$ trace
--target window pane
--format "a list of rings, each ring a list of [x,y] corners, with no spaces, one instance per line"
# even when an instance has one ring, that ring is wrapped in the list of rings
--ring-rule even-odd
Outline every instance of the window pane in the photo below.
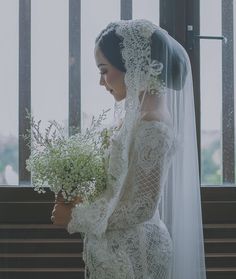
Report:
[[[151,0],[147,1],[139,0],[133,0],[133,18],[136,19],[147,19],[158,25],[159,25],[159,0]]]
[[[90,122],[92,115],[98,115],[104,109],[112,108],[108,116],[108,122],[111,122],[113,118],[113,110],[114,102],[113,98],[105,89],[99,85],[99,71],[96,67],[94,59],[94,42],[96,37],[99,33],[109,22],[120,19],[120,0],[111,1],[107,0],[98,1],[99,3],[90,0],[88,1],[82,1],[81,5],[82,11],[82,31],[81,60],[82,64],[81,69],[82,74],[81,78],[82,90],[82,126],[86,127]],[[147,3],[140,0],[139,1],[135,0],[133,3],[133,18],[145,18],[150,20],[159,25],[159,1],[151,0]],[[93,18],[94,22],[91,22],[91,18]]]
[[[0,64],[0,135],[0,185],[8,184],[9,185],[18,185],[18,64],[19,56],[18,58],[19,46],[18,42],[19,32],[19,16],[18,18],[19,9],[18,0],[0,0],[0,35],[1,39]]]
[[[201,174],[202,184],[219,184],[222,180],[222,169],[221,138],[222,128],[221,130],[222,114],[222,42],[217,40],[201,40],[200,47],[200,62],[201,66],[200,70],[201,74],[200,76],[201,84]],[[202,0],[200,3],[200,35],[217,36],[221,36],[222,32],[221,21],[222,23],[221,14],[221,0]]]
[[[113,111],[114,101],[112,96],[101,86],[99,84],[100,75],[94,59],[94,51],[95,39],[102,29],[110,22],[120,19],[120,0],[101,0],[98,2],[91,0],[81,1],[82,17],[82,22],[81,61],[81,71],[82,75],[81,78],[82,112],[82,126],[85,127],[89,124],[93,115],[97,116],[105,109],[112,108],[108,116],[108,122],[111,122],[113,117]]]
[[[69,54],[68,46],[69,32],[68,27],[69,21],[68,0],[33,0],[31,6],[31,45],[32,43],[31,50],[32,71],[31,75],[32,101],[32,113],[36,118],[42,120],[42,128],[48,127],[48,120],[56,120],[67,127],[68,125],[68,52]]]
[[[233,40],[234,48],[234,108],[236,108],[236,96],[235,92],[236,86],[236,3],[235,1],[233,2],[234,6],[233,15],[234,25],[233,23],[234,31],[234,36]],[[234,110],[234,116],[235,118],[234,117],[235,124],[236,126],[236,113]],[[235,149],[235,163],[236,161],[236,147]],[[236,138],[236,128],[235,130],[235,140]],[[235,165],[235,169],[236,171],[236,167]]]

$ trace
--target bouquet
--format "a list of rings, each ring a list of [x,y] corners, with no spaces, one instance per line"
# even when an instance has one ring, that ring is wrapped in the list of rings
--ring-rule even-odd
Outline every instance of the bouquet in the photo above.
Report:
[[[108,166],[110,142],[110,138],[112,134],[112,129],[101,129],[102,122],[105,118],[107,111],[103,111],[97,120],[93,117],[90,127],[83,132],[77,132],[70,136],[65,136],[65,130],[57,121],[49,121],[49,125],[45,130],[44,136],[40,128],[41,120],[37,122],[28,114],[30,120],[31,128],[24,137],[30,142],[31,154],[26,163],[27,170],[31,172],[32,182],[35,191],[41,193],[45,193],[44,187],[49,187],[56,195],[61,194],[65,200],[69,202],[79,197],[83,201],[91,202],[100,196],[107,187],[108,175],[107,170]]]

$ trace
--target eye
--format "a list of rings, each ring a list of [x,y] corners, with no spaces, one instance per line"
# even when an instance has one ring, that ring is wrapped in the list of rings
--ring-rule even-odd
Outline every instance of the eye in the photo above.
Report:
[[[103,75],[107,73],[107,71],[105,70],[103,71],[102,72],[101,70],[100,75]]]

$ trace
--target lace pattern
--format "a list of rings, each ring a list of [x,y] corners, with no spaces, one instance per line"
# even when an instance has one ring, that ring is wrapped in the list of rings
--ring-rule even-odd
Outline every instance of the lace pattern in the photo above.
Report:
[[[169,273],[172,254],[172,242],[169,234],[165,226],[160,219],[157,208],[160,198],[162,189],[165,183],[165,174],[171,161],[171,158],[174,152],[174,139],[172,131],[166,124],[154,121],[150,122],[143,121],[134,132],[133,151],[131,149],[129,170],[120,201],[108,221],[107,229],[102,237],[98,238],[91,231],[92,226],[91,221],[95,218],[102,218],[98,215],[90,216],[85,208],[81,211],[79,205],[74,209],[70,228],[75,231],[81,231],[86,232],[87,237],[84,254],[84,259],[89,270],[90,278],[93,279],[101,278],[106,279],[130,278],[137,279],[155,278],[166,279]],[[114,169],[116,163],[118,170],[120,161],[114,160],[115,156],[120,154],[119,147],[113,150]],[[101,206],[97,203],[93,205],[95,213],[102,212],[100,207],[95,210],[95,206]],[[119,138],[116,138],[115,146],[119,143]]]
[[[137,92],[148,90],[151,92],[155,92],[159,94],[165,94],[165,84],[159,77],[161,73],[163,68],[163,64],[156,60],[151,60],[151,36],[155,31],[161,28],[146,20],[133,20],[131,21],[124,21],[116,27],[116,33],[123,39],[122,46],[122,56],[125,62],[125,67],[127,70],[125,77],[125,82],[128,89],[127,91],[126,106],[127,109],[131,107],[135,108],[137,105],[138,99],[137,101],[138,96]]]
[[[141,226],[130,229],[124,230],[107,231],[105,237],[101,239],[91,238],[88,241],[86,245],[86,264],[89,268],[89,279],[96,279],[100,278],[105,279],[120,279],[124,278],[129,279],[144,279],[148,278],[155,279],[167,279],[169,275],[169,269],[172,259],[172,242],[168,232],[165,226],[161,221],[158,226],[150,222]]]
[[[67,229],[71,233],[77,231],[86,233],[86,242],[84,254],[85,262],[89,270],[89,279],[158,279],[168,279],[172,255],[172,241],[167,229],[160,219],[158,211],[158,206],[172,156],[175,150],[175,138],[170,127],[163,123],[155,121],[139,121],[140,113],[140,107],[139,96],[140,92],[154,86],[160,92],[163,85],[159,82],[154,84],[151,82],[152,76],[158,77],[162,70],[163,65],[157,61],[151,61],[151,50],[150,45],[151,35],[158,27],[146,20],[133,21],[123,21],[109,25],[107,29],[115,28],[117,34],[123,38],[122,56],[124,60],[127,71],[125,75],[125,81],[127,89],[127,96],[125,100],[125,113],[122,126],[112,142],[108,172],[115,179],[108,184],[110,188],[101,198],[91,205],[79,204],[73,209],[72,218]]]
[[[116,229],[127,228],[146,221],[152,218],[155,212],[159,202],[163,184],[165,183],[164,179],[168,170],[174,150],[174,137],[171,130],[167,125],[157,121],[149,122],[143,121],[136,130],[135,134],[134,147],[130,156],[130,163],[128,176],[124,187],[123,194],[117,207],[109,219],[108,229]]]

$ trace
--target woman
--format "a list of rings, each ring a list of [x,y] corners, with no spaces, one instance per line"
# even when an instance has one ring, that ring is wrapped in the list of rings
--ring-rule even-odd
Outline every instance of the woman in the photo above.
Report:
[[[104,194],[92,204],[86,205],[82,203],[67,205],[56,205],[53,212],[53,223],[66,227],[70,233],[77,232],[85,233],[83,258],[89,272],[89,278],[112,279],[167,279],[205,279],[204,255],[198,171],[191,70],[188,56],[181,46],[161,28],[146,20],[122,20],[110,24],[97,36],[95,48],[95,61],[101,73],[100,84],[114,96],[116,102],[115,113],[120,129],[113,138],[108,171],[115,179],[108,182],[108,187]]]

